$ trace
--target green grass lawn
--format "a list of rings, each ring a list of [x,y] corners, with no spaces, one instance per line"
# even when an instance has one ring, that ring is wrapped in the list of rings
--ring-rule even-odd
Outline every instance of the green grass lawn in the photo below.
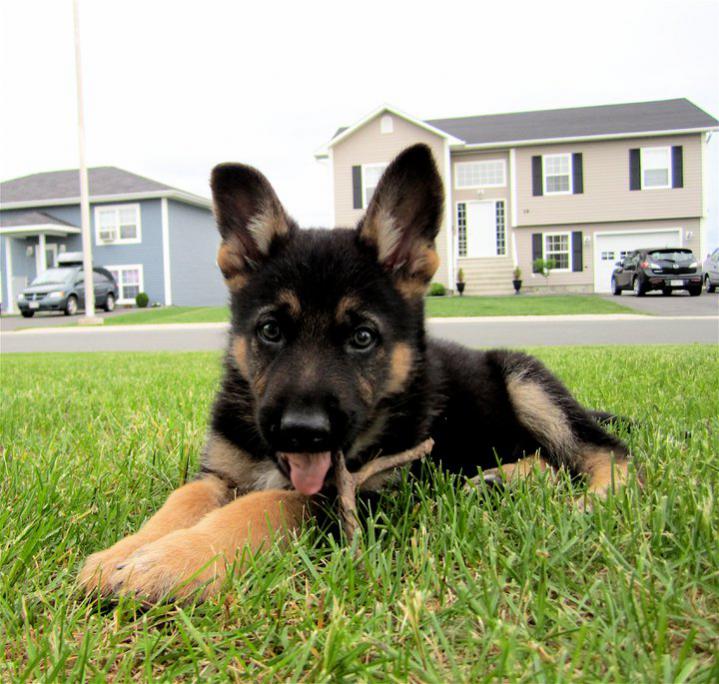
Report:
[[[105,325],[159,324],[168,323],[205,323],[224,322],[229,319],[229,312],[227,306],[215,307],[191,307],[171,306],[169,307],[151,308],[140,310],[134,310],[124,314],[119,314],[105,319]]]
[[[482,297],[476,296],[454,297],[430,297],[426,299],[426,314],[431,317],[547,315],[576,314],[637,313],[636,311],[609,300],[593,295],[577,295],[533,296],[510,296]],[[128,312],[105,319],[105,325],[216,322],[228,321],[228,311],[226,307],[183,307],[174,306]]]
[[[474,296],[452,297],[427,297],[425,309],[427,317],[501,316],[550,315],[593,314],[636,313],[636,311],[610,300],[593,295],[555,295],[551,296],[537,295],[521,296]]]
[[[466,492],[439,474],[433,475],[439,494],[430,497],[426,482],[388,496],[360,543],[361,565],[346,548],[307,529],[289,551],[269,550],[234,578],[230,590],[203,605],[163,605],[144,610],[131,600],[103,606],[82,597],[73,583],[83,558],[135,529],[194,472],[219,371],[219,356],[215,353],[51,355],[2,356],[0,436],[0,681],[375,681],[379,682],[532,681],[587,681],[716,682],[719,677],[719,460],[719,352],[716,347],[630,347],[538,349],[537,354],[589,405],[632,417],[636,424],[627,438],[645,473],[646,489],[640,494],[635,485],[589,515],[573,510],[567,501],[578,492],[566,481],[554,486],[540,478],[522,485],[512,497]]]

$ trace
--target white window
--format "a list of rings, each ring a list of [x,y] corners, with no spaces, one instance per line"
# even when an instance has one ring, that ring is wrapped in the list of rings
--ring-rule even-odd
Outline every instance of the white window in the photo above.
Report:
[[[499,256],[506,255],[506,232],[505,209],[505,205],[504,201],[497,201],[495,205],[496,243],[496,254]]]
[[[366,164],[362,166],[362,187],[363,207],[367,208],[381,177],[388,165],[387,163],[381,163],[379,164]]]
[[[656,147],[652,148],[641,148],[642,189],[661,188],[668,188],[672,186],[671,169],[671,147]]]
[[[458,254],[461,258],[467,256],[467,235],[466,212],[466,204],[462,202],[457,204],[457,220],[458,242]]]
[[[126,244],[141,243],[140,204],[124,204],[122,205],[101,205],[95,207],[95,231],[96,245]]]
[[[570,233],[546,233],[544,236],[544,260],[552,259],[555,264],[553,271],[567,271],[571,270],[571,246]]]
[[[126,265],[106,266],[105,268],[113,275],[118,287],[118,296],[117,301],[122,304],[129,303],[134,303],[136,295],[144,290],[143,265]]]
[[[455,163],[455,189],[472,188],[505,187],[506,183],[506,165],[504,160],[490,160]]]
[[[573,190],[572,185],[572,159],[571,154],[559,154],[555,155],[543,155],[544,194],[571,194]]]

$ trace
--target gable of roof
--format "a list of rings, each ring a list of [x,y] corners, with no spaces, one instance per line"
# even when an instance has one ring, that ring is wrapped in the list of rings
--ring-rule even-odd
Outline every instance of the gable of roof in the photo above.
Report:
[[[0,183],[0,200],[5,207],[15,204],[28,205],[33,203],[46,204],[53,200],[60,200],[66,203],[79,200],[80,193],[79,174],[77,168],[59,171],[38,173],[6,181]],[[107,198],[114,196],[170,196],[179,200],[209,206],[209,200],[148,178],[114,167],[96,167],[88,169],[88,179],[90,199]]]
[[[315,154],[316,159],[327,158],[329,149],[342,140],[350,136],[357,130],[381,114],[385,112],[393,114],[450,142],[450,144],[458,144],[463,142],[452,134],[433,126],[430,122],[426,122],[415,118],[395,108],[388,105],[382,105],[371,112],[353,125],[348,127],[340,127],[335,133],[328,143],[318,150]]]
[[[464,140],[467,145],[602,136],[611,135],[712,129],[719,126],[719,122],[688,100],[683,98],[671,100],[571,108],[429,120],[429,124]]]

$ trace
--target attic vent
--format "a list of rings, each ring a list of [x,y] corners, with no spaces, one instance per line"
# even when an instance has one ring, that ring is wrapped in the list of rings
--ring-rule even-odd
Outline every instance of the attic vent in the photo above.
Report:
[[[381,116],[380,126],[382,134],[388,134],[393,133],[393,120],[392,116],[388,115]]]

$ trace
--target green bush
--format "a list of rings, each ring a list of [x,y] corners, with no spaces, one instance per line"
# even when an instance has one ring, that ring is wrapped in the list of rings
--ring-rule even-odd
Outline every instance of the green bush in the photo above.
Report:
[[[149,296],[144,292],[140,292],[136,295],[135,300],[136,306],[139,308],[147,308],[149,301]]]
[[[428,296],[446,296],[446,289],[444,285],[440,283],[432,283],[428,292]]]

